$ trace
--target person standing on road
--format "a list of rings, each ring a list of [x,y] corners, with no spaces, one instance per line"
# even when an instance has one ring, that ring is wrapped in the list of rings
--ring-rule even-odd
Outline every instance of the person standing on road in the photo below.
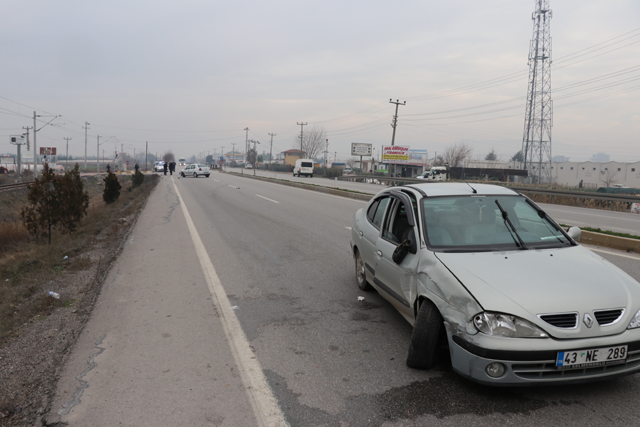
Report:
[[[168,167],[167,162],[164,162],[163,167],[163,171],[165,176],[166,176]]]
[[[109,174],[111,169],[110,164],[107,164],[106,169],[108,174]]]
[[[171,176],[174,170],[175,166],[174,167],[175,163],[172,161],[170,161],[169,164],[169,171]]]
[[[139,169],[139,166],[137,160],[135,163],[134,169],[135,167],[135,173],[138,173]]]

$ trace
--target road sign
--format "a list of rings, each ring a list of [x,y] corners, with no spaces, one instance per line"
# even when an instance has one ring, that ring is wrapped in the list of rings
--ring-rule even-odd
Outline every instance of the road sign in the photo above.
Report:
[[[40,155],[51,156],[55,156],[57,151],[57,148],[55,147],[40,147],[39,152]]]
[[[351,143],[351,155],[356,156],[371,156],[372,154],[372,144],[360,143]]]

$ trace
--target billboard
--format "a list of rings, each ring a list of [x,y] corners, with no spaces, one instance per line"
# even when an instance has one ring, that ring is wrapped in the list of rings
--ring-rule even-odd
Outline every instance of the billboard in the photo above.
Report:
[[[372,154],[372,144],[360,143],[352,143],[351,146],[351,155],[356,156],[371,156]]]
[[[51,156],[55,156],[56,154],[57,148],[55,147],[39,147],[40,155]]]
[[[396,145],[394,146],[383,146],[382,161],[384,163],[405,164],[409,163],[409,146],[400,146]]]

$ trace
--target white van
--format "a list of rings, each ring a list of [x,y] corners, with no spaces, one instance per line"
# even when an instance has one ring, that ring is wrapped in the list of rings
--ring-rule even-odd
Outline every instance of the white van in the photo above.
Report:
[[[299,178],[302,174],[307,177],[313,177],[314,169],[313,159],[297,159],[293,171],[293,175],[295,178],[296,174]]]

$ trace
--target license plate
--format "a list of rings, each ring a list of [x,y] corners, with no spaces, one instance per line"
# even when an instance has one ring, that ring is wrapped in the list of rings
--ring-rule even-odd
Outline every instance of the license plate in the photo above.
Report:
[[[559,369],[574,369],[597,366],[601,366],[624,363],[627,358],[627,345],[621,346],[583,350],[558,352],[555,366]]]

